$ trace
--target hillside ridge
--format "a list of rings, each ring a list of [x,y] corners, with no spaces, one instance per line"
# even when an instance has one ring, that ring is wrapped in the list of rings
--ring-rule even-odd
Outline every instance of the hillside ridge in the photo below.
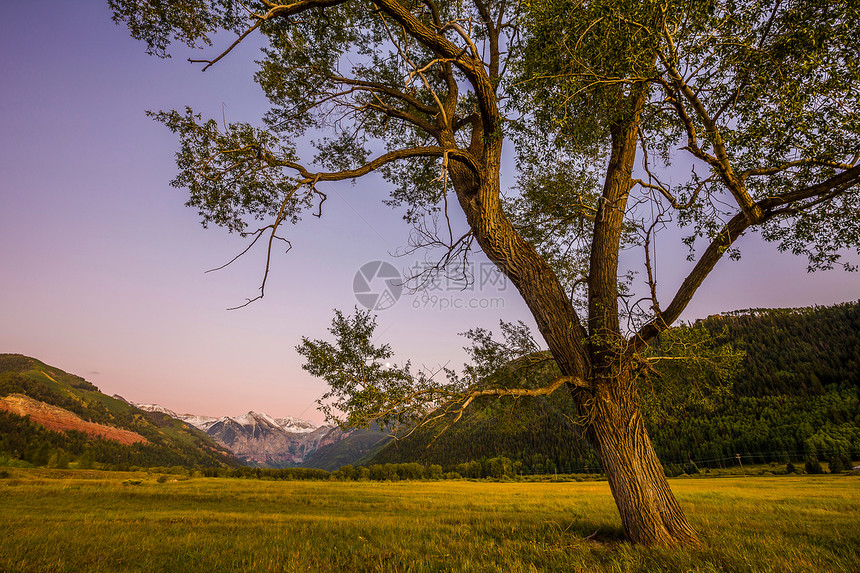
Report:
[[[199,430],[163,414],[141,411],[123,400],[103,394],[96,386],[80,377],[21,354],[0,354],[0,459],[15,459],[35,465],[45,465],[49,459],[71,461],[80,460],[112,467],[169,465],[192,466],[211,466],[236,465],[237,461],[228,451]]]

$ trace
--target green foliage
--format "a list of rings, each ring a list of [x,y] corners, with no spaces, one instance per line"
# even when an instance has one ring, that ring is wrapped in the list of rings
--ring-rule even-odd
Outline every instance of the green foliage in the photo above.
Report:
[[[516,477],[520,472],[521,464],[504,457],[496,457],[479,461],[475,461],[456,465],[456,472],[445,473],[442,466],[438,464],[423,465],[415,462],[391,463],[381,463],[355,467],[351,465],[346,465],[331,473],[331,479],[338,481],[367,481],[396,482],[404,480],[422,480],[433,481],[443,479],[458,479],[462,477],[477,479],[507,480]]]
[[[20,354],[0,354],[0,374],[10,372],[20,373],[32,369],[36,361]]]
[[[212,223],[240,233],[245,233],[249,219],[298,222],[301,211],[310,207],[312,194],[297,195],[294,191],[297,183],[294,178],[280,176],[281,162],[294,160],[294,150],[267,131],[246,124],[232,123],[221,129],[215,120],[202,121],[201,116],[187,107],[184,114],[174,111],[148,114],[180,137],[181,146],[176,158],[181,172],[171,183],[175,188],[188,188],[190,196],[186,205],[197,209],[205,226]],[[197,167],[196,163],[199,157],[210,157],[208,161]]]
[[[126,23],[133,38],[146,42],[148,48],[146,52],[168,58],[167,47],[173,40],[180,41],[191,47],[211,44],[210,36],[220,28],[236,32],[240,30],[245,12],[241,3],[230,0],[217,0],[213,2],[202,0],[163,0],[156,2],[141,2],[122,0],[109,0],[109,6],[114,12],[113,20],[118,23]],[[258,2],[252,2],[251,6],[260,7]]]
[[[354,316],[348,317],[337,309],[329,331],[335,337],[335,343],[302,337],[302,343],[295,350],[306,359],[303,369],[327,382],[330,388],[318,402],[327,420],[336,422],[342,427],[366,428],[373,420],[382,425],[410,425],[438,401],[443,394],[433,382],[420,373],[414,376],[410,371],[410,362],[400,366],[390,361],[394,353],[388,344],[373,345],[373,333],[376,327],[376,317],[356,307]],[[335,412],[343,412],[347,417],[342,421]]]
[[[328,480],[331,476],[330,472],[324,470],[311,468],[264,468],[243,466],[239,467],[225,467],[210,467],[199,470],[204,477],[234,478],[268,480],[287,481],[311,481]],[[169,471],[169,468],[151,468],[151,471],[162,473],[177,473]]]
[[[511,369],[522,368],[525,364],[514,362],[519,359],[540,352],[540,347],[527,326],[521,320],[514,324],[500,320],[499,324],[502,337],[501,342],[495,339],[492,332],[483,328],[472,329],[460,334],[472,342],[465,349],[472,363],[464,366],[464,375],[472,384],[476,384],[495,375],[493,382],[502,377],[500,371],[510,372]],[[545,354],[538,359],[549,360]]]
[[[77,462],[77,469],[87,470],[94,468],[95,456],[91,449],[87,449],[78,457]]]
[[[828,465],[830,473],[836,474],[841,473],[846,469],[841,455],[837,455],[832,457]]]
[[[644,403],[642,408],[653,423],[680,406],[698,406],[706,411],[714,408],[716,400],[730,395],[732,384],[739,373],[745,354],[727,341],[728,329],[718,332],[710,331],[700,324],[681,325],[661,333],[645,351],[642,360],[645,365],[639,391]]]
[[[631,83],[657,75],[654,64],[656,50],[661,40],[659,32],[665,13],[664,2],[649,0],[600,0],[586,3],[576,0],[527,1],[525,26],[529,35],[519,64],[520,96],[531,105],[540,100],[540,105],[532,108],[540,124],[553,125],[555,132],[560,127],[571,140],[570,145],[584,150],[606,142],[610,123],[628,118],[631,110],[619,104],[625,91]]]

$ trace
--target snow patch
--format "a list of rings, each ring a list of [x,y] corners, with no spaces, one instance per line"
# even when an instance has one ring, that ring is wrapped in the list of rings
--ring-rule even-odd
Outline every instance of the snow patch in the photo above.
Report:
[[[128,403],[137,408],[149,412],[158,412],[163,413],[171,417],[176,418],[179,416],[173,411],[157,404],[151,404],[128,402]]]
[[[294,433],[310,433],[317,429],[317,426],[307,421],[289,416],[288,417],[276,419],[277,424],[286,431]]]
[[[183,414],[176,416],[176,418],[188,424],[204,431],[208,430],[213,425],[220,420],[220,418],[202,415]]]

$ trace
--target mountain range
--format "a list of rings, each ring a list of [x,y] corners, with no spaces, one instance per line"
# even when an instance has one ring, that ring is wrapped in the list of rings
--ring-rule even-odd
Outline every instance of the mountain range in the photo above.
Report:
[[[0,465],[16,460],[44,466],[52,459],[60,465],[84,460],[84,465],[99,464],[103,467],[173,466],[205,467],[241,464],[274,468],[300,466],[332,470],[359,458],[388,436],[379,430],[344,431],[329,425],[319,426],[294,417],[277,417],[251,411],[241,415],[217,417],[193,414],[180,414],[158,404],[134,403],[118,395],[108,396],[90,382],[33,358],[17,354],[0,354]]]
[[[187,414],[179,414],[167,408],[157,404],[148,404],[128,402],[141,410],[152,412],[161,412],[205,431],[219,422],[224,423],[230,421],[245,426],[252,426],[260,423],[279,427],[287,432],[300,434],[313,432],[319,428],[311,422],[294,417],[274,418],[266,414],[260,414],[250,411],[240,416],[232,417],[215,417],[203,415]],[[116,395],[114,397],[122,398]]]
[[[307,421],[293,417],[276,418],[264,413],[250,412],[237,416],[216,417],[192,414],[179,414],[161,405],[128,402],[140,410],[166,415],[186,423],[204,432],[216,442],[229,450],[244,464],[265,467],[284,467],[301,466],[332,470],[351,462],[369,452],[373,446],[387,438],[387,434],[378,430],[342,431],[336,427],[325,425],[317,426]]]

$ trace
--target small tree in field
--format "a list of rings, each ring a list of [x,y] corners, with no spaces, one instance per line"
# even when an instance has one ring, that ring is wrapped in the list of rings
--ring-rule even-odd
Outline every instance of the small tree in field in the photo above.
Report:
[[[834,474],[841,473],[845,470],[845,466],[842,459],[841,455],[832,456],[829,462],[829,471]]]
[[[639,392],[662,360],[648,349],[680,315],[720,260],[738,256],[738,239],[752,230],[784,250],[807,255],[812,269],[833,267],[845,249],[860,246],[860,106],[859,9],[849,0],[300,0],[282,4],[268,0],[108,0],[116,17],[155,54],[164,55],[171,40],[204,45],[221,29],[239,34],[226,51],[201,62],[208,69],[251,34],[262,34],[268,44],[255,78],[273,105],[259,126],[205,120],[189,110],[153,114],[180,137],[179,174],[172,184],[187,188],[203,219],[273,245],[286,222],[296,222],[305,211],[322,216],[320,183],[353,180],[378,171],[392,184],[391,205],[403,205],[425,243],[441,247],[440,268],[477,247],[510,279],[530,309],[559,376],[543,387],[493,388],[456,380],[446,386],[401,370],[374,371],[361,352],[385,349],[318,347],[349,360],[338,364],[318,354],[320,369],[336,381],[333,391],[352,419],[395,412],[430,395],[457,403],[453,416],[478,397],[570,392],[577,405],[582,432],[600,459],[631,542],[665,545],[699,542],[669,487],[644,425]],[[678,287],[660,283],[654,263],[656,237],[682,237],[689,249],[690,271]],[[622,249],[642,254],[636,270],[644,279],[645,294],[637,301],[618,259]],[[293,141],[317,127],[330,129],[313,159],[301,158]],[[502,148],[515,145],[519,178],[514,189],[501,188]],[[469,231],[458,238],[444,219],[456,207],[464,213]],[[265,221],[255,230],[247,224],[254,218]]]
[[[819,460],[816,455],[808,456],[805,465],[805,470],[807,474],[820,474],[824,473],[824,471]]]

